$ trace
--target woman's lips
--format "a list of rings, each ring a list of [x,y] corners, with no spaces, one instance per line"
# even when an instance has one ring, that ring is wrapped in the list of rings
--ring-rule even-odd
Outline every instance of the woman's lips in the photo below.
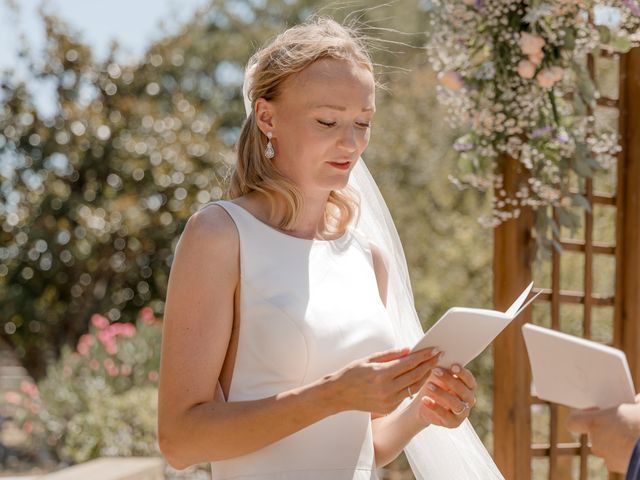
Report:
[[[349,168],[350,164],[350,162],[328,162],[328,163],[336,168],[343,170],[347,170]]]

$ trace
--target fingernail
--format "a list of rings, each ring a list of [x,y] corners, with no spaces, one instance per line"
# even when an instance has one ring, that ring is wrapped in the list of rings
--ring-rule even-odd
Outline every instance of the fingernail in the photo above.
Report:
[[[427,388],[430,390],[435,392],[437,389],[436,385],[430,382],[427,384]]]
[[[454,373],[458,373],[462,370],[461,369],[458,365],[454,365],[452,368],[452,370]]]
[[[443,376],[443,372],[442,369],[438,368],[434,368],[433,371],[433,372],[436,376],[441,377]]]
[[[439,354],[440,352],[441,351],[437,348],[433,348],[431,351],[431,355],[434,356]]]

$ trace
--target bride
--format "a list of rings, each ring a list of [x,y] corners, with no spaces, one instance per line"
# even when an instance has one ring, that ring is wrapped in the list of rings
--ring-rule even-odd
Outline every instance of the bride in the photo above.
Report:
[[[414,308],[404,254],[388,210],[360,156],[369,142],[375,109],[375,83],[372,61],[356,30],[318,16],[285,31],[250,58],[243,89],[247,114],[237,145],[237,159],[229,191],[229,199],[208,204],[190,218],[177,246],[169,280],[163,328],[158,427],[160,449],[172,466],[181,469],[201,462],[211,462],[213,479],[376,479],[378,469],[392,462],[404,448],[417,479],[484,479],[503,478],[466,419],[475,402],[476,381],[468,369],[439,367],[436,347],[410,353],[409,349],[423,333]]]

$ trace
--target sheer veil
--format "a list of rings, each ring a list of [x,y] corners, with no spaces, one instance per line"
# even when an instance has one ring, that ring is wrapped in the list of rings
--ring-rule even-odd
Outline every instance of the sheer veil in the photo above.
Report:
[[[423,330],[414,306],[413,295],[406,261],[400,239],[387,206],[374,180],[361,157],[350,174],[349,184],[360,197],[360,210],[357,224],[353,226],[360,234],[375,244],[383,251],[389,274],[387,298],[387,309],[394,328],[398,347],[413,346],[422,335]],[[458,428],[452,429],[430,425],[413,438],[404,449],[415,477],[419,480],[464,480],[468,479],[481,480],[504,479],[467,419]],[[248,116],[253,108],[249,95],[251,80],[255,65],[248,65],[245,71],[243,90],[245,111]],[[402,404],[398,406],[398,410],[405,409],[411,399],[407,398]]]

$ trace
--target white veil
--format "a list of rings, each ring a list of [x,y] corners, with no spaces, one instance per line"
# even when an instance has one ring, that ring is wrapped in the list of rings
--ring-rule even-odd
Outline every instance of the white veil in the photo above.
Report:
[[[350,174],[349,184],[360,196],[360,212],[356,229],[383,251],[389,274],[388,280],[387,309],[395,331],[398,347],[412,346],[423,336],[423,330],[414,306],[413,295],[406,261],[401,242],[387,206],[374,180],[361,157]],[[416,479],[421,480],[481,480],[504,479],[467,419],[459,427],[452,429],[432,425],[426,428],[413,438],[404,449]],[[255,69],[255,64],[249,64],[245,71],[243,90],[245,111],[248,117],[252,110],[252,104],[249,94],[252,75]],[[411,402],[408,397],[397,409],[404,409]]]

